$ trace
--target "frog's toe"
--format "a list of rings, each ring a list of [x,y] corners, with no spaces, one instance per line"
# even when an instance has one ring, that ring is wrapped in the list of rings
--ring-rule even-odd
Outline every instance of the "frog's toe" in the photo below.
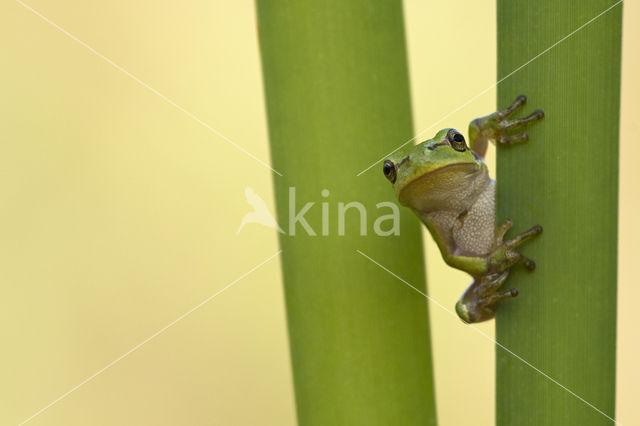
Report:
[[[535,270],[536,266],[535,262],[532,260],[522,255],[521,256],[521,261],[527,270],[531,271]]]
[[[498,115],[503,118],[506,118],[512,115],[520,109],[526,104],[527,100],[526,95],[519,95],[511,105],[506,109],[498,112]]]
[[[517,288],[512,288],[505,291],[493,293],[482,300],[485,307],[493,306],[493,310],[495,310],[495,306],[496,302],[504,299],[513,298],[518,296],[519,292]]]
[[[508,218],[504,220],[504,221],[496,230],[496,243],[501,244],[502,244],[505,236],[509,229],[513,226],[513,221]]]
[[[524,242],[542,233],[542,227],[539,225],[535,225],[530,229],[518,235],[512,239],[505,242],[505,246],[510,248],[514,248],[520,245]]]
[[[508,120],[504,120],[501,124],[502,128],[507,131],[514,130],[534,123],[544,118],[544,113],[542,110],[538,109],[526,117],[520,119]]]
[[[498,141],[500,144],[511,145],[515,143],[519,143],[528,141],[529,137],[527,133],[522,133],[520,134],[508,136],[504,135],[500,137]]]

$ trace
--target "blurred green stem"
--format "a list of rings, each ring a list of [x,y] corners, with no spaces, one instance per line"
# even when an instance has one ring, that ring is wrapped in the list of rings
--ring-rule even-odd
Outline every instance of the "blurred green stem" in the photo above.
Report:
[[[287,234],[281,234],[282,264],[298,419],[301,425],[435,425],[435,409],[426,300],[356,252],[359,248],[424,291],[425,285],[421,233],[417,220],[402,209],[399,236],[377,236],[372,229],[376,218],[391,211],[375,207],[378,202],[393,201],[393,193],[378,167],[360,176],[355,175],[372,161],[401,145],[412,136],[412,129],[402,9],[401,1],[333,0],[320,3],[311,1],[257,0],[257,9],[273,167],[285,176],[274,176],[278,221]],[[290,187],[295,187],[295,213],[308,202],[315,203],[304,216],[316,236],[312,236],[298,223],[295,227],[296,236],[290,234]],[[366,209],[367,236],[360,236],[360,213],[356,208],[347,210],[343,236],[338,231],[339,202],[359,201]],[[326,232],[322,232],[324,217],[328,218]]]

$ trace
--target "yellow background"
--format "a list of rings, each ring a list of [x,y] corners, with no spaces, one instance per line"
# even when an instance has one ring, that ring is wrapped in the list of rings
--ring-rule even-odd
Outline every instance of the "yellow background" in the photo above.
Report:
[[[75,40],[18,2],[8,1],[1,4],[0,193],[3,201],[0,213],[1,333],[0,424],[17,424],[37,413],[27,424],[40,425],[188,424],[209,425],[291,425],[296,423],[278,258],[270,261],[176,323],[172,322],[278,251],[276,234],[270,229],[251,224],[235,235],[242,216],[249,211],[243,189],[250,185],[273,209],[271,172],[184,113],[189,112],[268,163],[268,145],[253,1],[173,1],[31,1],[28,5],[79,40]],[[421,131],[496,81],[495,2],[408,0],[405,5],[415,131]],[[638,47],[640,7],[632,2],[625,3],[621,151],[617,418],[623,425],[640,424],[637,408],[640,351],[635,304],[640,297],[634,266],[640,234],[637,166],[640,101],[640,51]],[[494,344],[436,307],[431,308],[438,414],[440,425],[493,424]],[[468,276],[445,266],[429,236],[425,235],[430,296],[450,307],[468,283]],[[444,125],[465,129],[469,119],[495,109],[495,90],[490,90],[424,134],[426,138]],[[434,67],[432,62],[453,56],[461,58],[460,67]],[[137,345],[171,323],[170,327],[136,350]],[[480,327],[493,336],[493,322]],[[385,153],[371,152],[372,161]]]

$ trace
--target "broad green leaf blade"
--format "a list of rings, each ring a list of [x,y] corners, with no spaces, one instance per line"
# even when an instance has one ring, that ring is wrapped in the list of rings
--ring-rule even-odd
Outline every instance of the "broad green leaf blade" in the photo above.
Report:
[[[521,146],[498,147],[498,219],[513,218],[515,232],[521,232],[535,224],[541,224],[545,231],[539,238],[523,247],[522,252],[536,261],[538,268],[531,274],[516,266],[506,285],[520,288],[520,297],[501,303],[497,318],[497,340],[567,388],[558,386],[502,349],[497,348],[497,425],[613,425],[615,402],[617,200],[618,190],[618,132],[620,91],[621,3],[567,38],[501,83],[498,92],[498,105],[506,106],[520,93],[527,94],[529,101],[525,113],[541,108],[545,111],[546,119],[529,130],[530,142]],[[498,79],[507,75],[614,4],[611,0],[554,1],[498,0]]]
[[[360,176],[356,176],[369,162],[393,150],[412,136],[411,116],[402,10],[400,1],[374,2],[362,0],[315,2],[314,1],[257,1],[257,9],[273,167],[285,176],[274,176],[278,221],[287,234],[281,234],[282,262],[298,419],[301,425],[421,425],[436,424],[427,309],[425,299],[355,251],[361,250],[424,291],[425,284],[420,226],[408,210],[400,211],[400,236],[379,236],[374,233],[374,221],[381,215],[390,214],[390,208],[378,208],[375,204],[393,200],[393,191],[381,172],[382,165]],[[295,214],[299,214],[307,202],[314,203],[303,217],[316,235],[311,237],[299,221],[295,226],[295,236],[291,236],[290,187],[295,187]],[[342,236],[339,231],[339,203],[360,202],[366,210],[366,237],[361,235],[359,212],[354,208],[347,211]],[[323,216],[328,217],[326,232],[323,236]]]

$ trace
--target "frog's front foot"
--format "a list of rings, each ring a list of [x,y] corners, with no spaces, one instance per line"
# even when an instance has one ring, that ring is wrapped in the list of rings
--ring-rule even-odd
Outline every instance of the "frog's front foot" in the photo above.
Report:
[[[529,137],[526,132],[511,134],[511,132],[534,123],[540,120],[544,117],[544,112],[539,109],[535,111],[526,117],[518,119],[509,119],[526,104],[526,96],[521,95],[516,98],[513,104],[504,110],[500,110],[489,115],[473,120],[470,125],[470,136],[473,140],[477,137],[481,140],[489,140],[495,143],[510,145],[521,142],[527,141]]]
[[[469,323],[485,321],[494,318],[497,306],[497,302],[503,299],[517,297],[518,291],[515,287],[505,291],[499,291],[509,273],[509,269],[501,273],[492,273],[478,277],[475,280],[462,296],[456,305],[456,311],[458,315],[464,322]]]
[[[494,248],[489,258],[489,271],[493,273],[501,273],[507,270],[517,262],[522,262],[527,269],[531,271],[535,269],[535,262],[519,253],[516,248],[526,241],[542,233],[542,226],[536,225],[527,231],[520,234],[510,240],[504,241],[504,237],[507,231],[512,227],[513,223],[509,218],[496,230],[496,238],[494,244]]]

